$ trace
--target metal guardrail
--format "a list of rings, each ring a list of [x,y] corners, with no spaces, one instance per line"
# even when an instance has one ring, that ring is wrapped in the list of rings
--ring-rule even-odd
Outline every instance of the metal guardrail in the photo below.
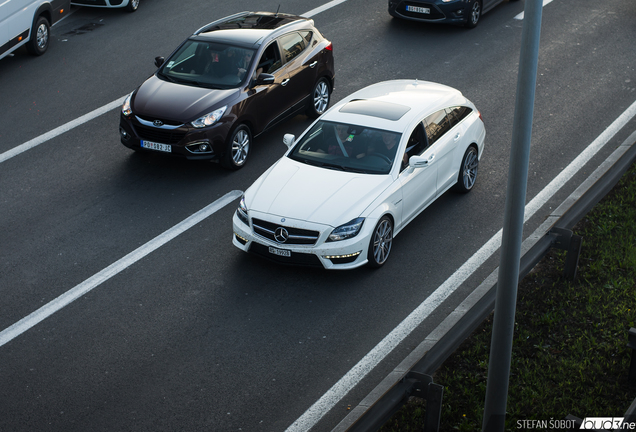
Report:
[[[406,401],[413,393],[414,387],[426,382],[430,377],[459,346],[487,317],[494,309],[498,268],[488,278],[467,297],[411,354],[421,356],[414,366],[406,369],[401,365],[375,388],[332,432],[362,432],[377,431]],[[581,243],[580,237],[573,235],[571,230],[618,182],[623,175],[636,160],[636,132],[634,132],[548,217],[540,227],[523,242],[519,276],[520,281],[543,258],[551,247],[567,250],[564,277],[575,279]],[[636,399],[625,416],[636,420]],[[425,432],[436,432],[439,427],[427,422]],[[427,400],[427,405],[437,410],[433,396],[432,403]],[[420,384],[412,382],[416,378],[422,380]],[[438,391],[441,405],[442,391]],[[402,363],[413,363],[411,358]],[[436,413],[431,413],[431,418],[435,417]]]

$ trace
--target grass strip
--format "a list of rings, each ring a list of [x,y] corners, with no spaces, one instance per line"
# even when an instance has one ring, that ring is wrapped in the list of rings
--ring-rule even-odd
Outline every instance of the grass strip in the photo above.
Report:
[[[589,214],[574,227],[573,232],[584,237],[576,282],[562,279],[565,252],[552,250],[519,284],[507,408],[506,430],[520,430],[535,421],[562,420],[569,414],[579,417],[622,417],[636,396],[636,383],[628,381],[631,350],[626,347],[629,327],[636,327],[636,163],[628,171],[608,195],[591,210]],[[481,427],[486,388],[492,324],[492,314],[445,362],[436,372],[433,381],[445,387],[440,431],[480,431]],[[425,401],[412,399],[381,428],[381,432],[421,431],[424,423]]]

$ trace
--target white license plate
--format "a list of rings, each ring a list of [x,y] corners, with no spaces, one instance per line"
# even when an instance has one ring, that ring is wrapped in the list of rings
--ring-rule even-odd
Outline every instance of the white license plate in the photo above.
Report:
[[[430,14],[430,8],[426,8],[422,7],[414,6],[407,5],[406,8],[407,11],[412,12],[420,13],[425,14]]]
[[[141,147],[154,150],[165,152],[171,152],[171,146],[169,145],[163,144],[147,141],[141,140],[141,144],[140,142]]]
[[[269,253],[279,256],[287,257],[291,257],[291,251],[287,250],[278,249],[273,247],[269,247]]]

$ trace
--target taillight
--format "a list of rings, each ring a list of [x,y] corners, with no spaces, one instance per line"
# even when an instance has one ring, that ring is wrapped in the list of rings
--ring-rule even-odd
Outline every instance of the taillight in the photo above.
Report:
[[[478,113],[478,114],[481,121],[483,122],[483,118],[479,110]]]
[[[333,51],[333,47],[331,42],[324,48],[329,51]]]

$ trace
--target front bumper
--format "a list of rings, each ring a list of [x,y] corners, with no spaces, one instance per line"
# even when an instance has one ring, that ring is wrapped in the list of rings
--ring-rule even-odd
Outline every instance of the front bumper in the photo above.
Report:
[[[255,234],[251,227],[241,220],[235,211],[233,218],[233,244],[241,250],[255,254],[272,261],[290,265],[321,267],[328,269],[338,269],[343,270],[356,268],[366,264],[370,237],[373,226],[372,221],[366,220],[359,234],[351,239],[334,242],[325,242],[334,227],[298,221],[286,220],[286,226],[295,225],[320,231],[320,236],[314,245],[297,245],[282,244],[259,235]],[[280,254],[289,252],[289,256],[283,256]]]
[[[209,127],[199,129],[183,124],[154,126],[150,121],[138,117],[134,114],[126,118],[122,113],[120,117],[119,133],[122,144],[130,149],[168,154],[174,156],[183,157],[190,160],[218,160],[225,150],[225,141],[230,129],[230,124],[222,120]],[[160,144],[161,150],[145,148],[141,146],[142,141]]]
[[[466,0],[459,0],[445,4],[436,4],[432,2],[417,0],[390,0],[388,4],[389,6],[389,12],[392,16],[403,19],[423,22],[462,25],[466,23],[470,15],[471,7],[470,2]],[[406,6],[415,6],[429,9],[430,13],[426,14],[408,11]]]

